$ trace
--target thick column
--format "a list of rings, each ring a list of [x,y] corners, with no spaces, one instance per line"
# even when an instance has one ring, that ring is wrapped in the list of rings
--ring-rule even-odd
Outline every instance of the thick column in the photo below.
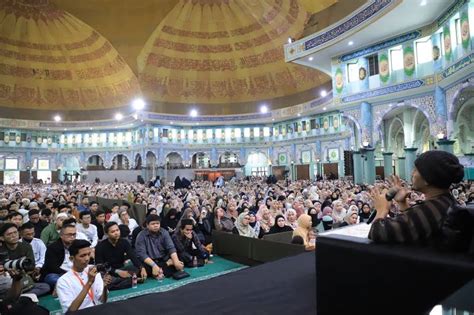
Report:
[[[389,178],[393,173],[393,168],[392,163],[393,165],[393,158],[392,160],[393,153],[391,152],[385,152],[383,153],[384,169],[384,175],[385,179]]]
[[[416,154],[417,148],[406,148],[404,149],[405,153],[405,171],[406,181],[410,181],[413,168],[414,168],[414,162],[416,158]]]
[[[406,174],[405,161],[405,157],[398,157],[398,175],[401,179],[406,180]]]
[[[360,106],[361,116],[361,121],[362,135],[361,144],[364,146],[374,146],[372,139],[373,127],[373,121],[372,108],[371,104],[370,104],[366,102],[362,102]]]
[[[454,140],[440,139],[442,140],[438,140],[437,142],[439,149],[453,154],[453,146],[455,142]]]
[[[354,183],[357,184],[361,184],[363,183],[362,172],[362,163],[361,152],[359,151],[354,151],[353,154],[353,161]]]
[[[374,184],[375,182],[375,149],[371,148],[369,149],[368,148],[361,150],[365,156],[365,158],[363,158],[364,168],[364,173],[365,183],[370,184]]]

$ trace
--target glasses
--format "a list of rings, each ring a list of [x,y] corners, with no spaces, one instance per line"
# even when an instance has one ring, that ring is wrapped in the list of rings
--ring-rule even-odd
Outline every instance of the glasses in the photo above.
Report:
[[[76,235],[76,233],[66,233],[62,235],[65,235],[63,236],[71,237],[75,237]]]

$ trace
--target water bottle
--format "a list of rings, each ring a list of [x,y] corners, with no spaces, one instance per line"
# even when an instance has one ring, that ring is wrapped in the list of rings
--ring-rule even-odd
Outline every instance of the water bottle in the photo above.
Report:
[[[137,288],[138,284],[138,279],[136,273],[133,273],[132,278],[132,287],[133,289]]]

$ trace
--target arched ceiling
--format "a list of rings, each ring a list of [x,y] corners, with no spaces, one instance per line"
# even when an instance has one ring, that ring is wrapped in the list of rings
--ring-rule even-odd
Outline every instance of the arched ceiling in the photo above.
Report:
[[[270,100],[279,97],[286,97],[318,87],[330,80],[328,76],[316,70],[284,62],[283,46],[290,37],[298,37],[302,32],[309,15],[296,0],[181,0],[158,26],[148,40],[138,58],[139,81],[143,91],[149,100],[155,101],[158,106],[168,104],[185,104],[205,108],[208,112],[225,114],[245,111],[254,112],[258,110],[258,102],[270,102],[272,108],[278,107]],[[245,108],[238,103],[256,102]],[[173,106],[169,108],[181,108],[187,110],[189,106]],[[306,100],[313,99],[313,94]]]
[[[320,87],[330,89],[330,78],[321,72],[296,65],[284,63],[283,46],[289,37],[296,38],[302,36],[309,14],[321,14],[342,3],[350,3],[354,0],[100,0],[0,0],[0,52],[3,56],[0,62],[4,70],[0,74],[0,108],[4,117],[36,119],[51,119],[51,114],[60,110],[65,119],[82,120],[109,118],[117,108],[130,109],[129,102],[143,91],[151,111],[170,113],[187,113],[190,107],[197,105],[201,114],[235,114],[258,111],[257,105],[266,102],[274,109],[302,103],[318,96]],[[341,6],[344,16],[352,12],[353,6]]]
[[[116,107],[128,102],[140,92],[138,81],[129,67],[110,42],[93,29],[68,13],[50,4],[48,0],[1,0],[0,5],[0,104],[3,112],[14,111],[18,113],[25,111],[25,116],[30,117],[35,115],[29,110],[65,110],[70,111],[93,110],[105,110]]]

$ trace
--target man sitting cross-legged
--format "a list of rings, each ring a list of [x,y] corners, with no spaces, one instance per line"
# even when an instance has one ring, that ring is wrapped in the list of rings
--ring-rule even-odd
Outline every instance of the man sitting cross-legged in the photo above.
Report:
[[[197,235],[193,230],[194,222],[190,219],[182,219],[180,228],[173,234],[172,238],[177,250],[177,253],[180,260],[182,260],[187,267],[193,267],[193,260],[196,256],[198,266],[203,266],[205,262],[209,255],[205,247],[201,243]]]
[[[116,222],[108,222],[105,226],[104,230],[108,238],[99,243],[96,247],[96,251],[95,258],[96,264],[101,264],[108,263],[111,269],[110,269],[109,273],[112,277],[112,282],[109,287],[110,290],[114,290],[126,288],[130,288],[132,285],[132,281],[131,274],[135,273],[144,281],[147,276],[146,269],[142,267],[140,262],[131,246],[129,242],[121,237],[119,226]]]
[[[61,306],[64,313],[71,312],[90,307],[107,302],[108,292],[107,288],[111,281],[111,276],[106,274],[103,280],[100,273],[98,273],[96,266],[89,266],[89,262],[91,257],[91,253],[90,242],[83,240],[74,240],[69,248],[70,258],[73,268],[59,278],[56,289]]]
[[[172,240],[168,232],[160,227],[160,216],[151,214],[146,219],[146,229],[140,232],[137,238],[135,246],[138,258],[143,262],[148,275],[157,278],[163,275],[167,277],[171,276],[177,271],[181,271],[185,268],[183,262],[179,260]]]

